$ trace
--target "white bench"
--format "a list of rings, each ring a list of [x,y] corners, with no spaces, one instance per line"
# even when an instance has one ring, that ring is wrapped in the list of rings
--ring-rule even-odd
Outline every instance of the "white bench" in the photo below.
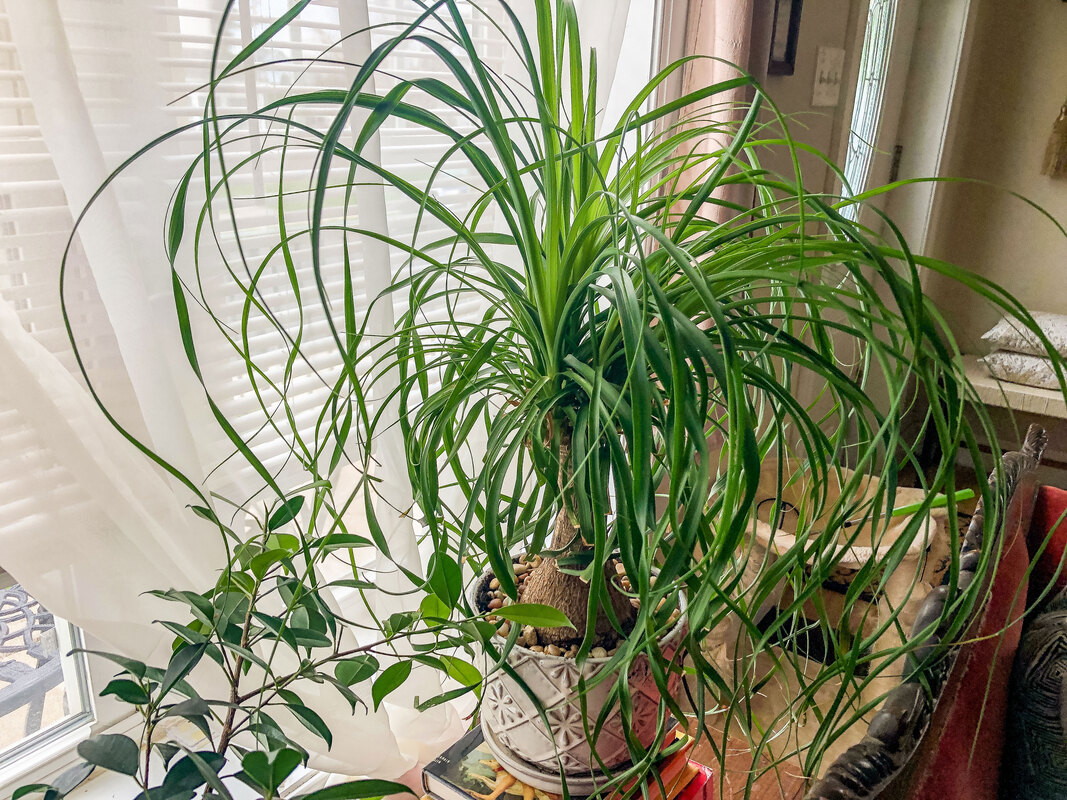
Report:
[[[963,359],[967,377],[974,386],[980,398],[986,405],[1004,408],[1009,408],[1013,411],[1063,419],[1067,419],[1067,402],[1059,391],[1044,389],[999,381],[991,376],[988,371],[976,355],[965,355]]]

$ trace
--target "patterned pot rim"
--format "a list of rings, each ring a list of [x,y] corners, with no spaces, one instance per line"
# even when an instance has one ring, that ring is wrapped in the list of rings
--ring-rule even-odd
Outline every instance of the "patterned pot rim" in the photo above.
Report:
[[[679,607],[679,617],[674,626],[665,634],[657,639],[661,646],[673,644],[675,640],[681,637],[686,625],[687,617],[687,599],[684,591],[680,591],[678,595]],[[495,576],[491,569],[486,569],[471,585],[468,592],[468,600],[472,609],[482,614],[489,609],[479,609],[478,596],[481,591]],[[564,661],[576,664],[576,660],[562,655],[557,656],[542,652],[534,651],[516,642],[511,650],[516,650],[539,659]],[[587,657],[583,663],[587,665],[599,665],[609,663],[615,656],[610,655],[603,657]],[[654,579],[658,574],[658,570],[653,569],[651,574]]]

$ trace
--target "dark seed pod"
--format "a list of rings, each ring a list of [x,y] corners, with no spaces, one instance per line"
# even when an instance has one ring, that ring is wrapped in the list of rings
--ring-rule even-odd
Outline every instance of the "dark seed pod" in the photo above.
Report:
[[[865,793],[876,778],[860,767],[860,762],[850,762],[847,769],[842,771],[836,775],[837,778],[844,787],[854,793],[861,795]],[[856,749],[857,745],[849,751]]]
[[[845,788],[840,786],[835,787],[829,787],[817,794],[810,794],[808,798],[818,798],[818,800],[855,800],[855,795]]]
[[[928,660],[929,658],[940,644],[941,638],[935,634],[925,642],[908,655],[909,661],[909,670],[912,670],[922,663]]]
[[[926,700],[921,686],[915,682],[907,682],[896,687],[888,694],[882,710],[896,716],[901,722],[901,734],[907,733],[916,726],[926,705]]]

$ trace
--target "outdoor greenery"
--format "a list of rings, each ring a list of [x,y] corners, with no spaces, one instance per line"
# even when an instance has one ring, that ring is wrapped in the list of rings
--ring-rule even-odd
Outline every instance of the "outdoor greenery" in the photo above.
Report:
[[[505,2],[414,1],[415,19],[374,32],[383,42],[348,70],[345,88],[303,90],[243,112],[216,104],[223,88],[273,64],[257,58],[309,4],[301,0],[231,60],[216,58],[202,124],[203,152],[183,175],[167,215],[166,243],[184,352],[238,461],[257,472],[262,490],[253,498],[220,497],[136,438],[132,427],[103,409],[131,442],[196,496],[192,511],[216,525],[230,555],[215,586],[160,589],[179,609],[172,661],[159,668],[111,655],[122,671],[103,691],[136,706],[145,719],[141,740],[103,735],[78,748],[87,763],[130,775],[144,798],[171,800],[204,791],[228,798],[235,779],[270,799],[307,754],[278,721],[292,717],[328,744],[332,731],[301,698],[301,685],[330,683],[345,703],[375,708],[421,664],[447,678],[443,694],[418,699],[423,708],[479,692],[486,671],[504,669],[521,624],[504,640],[465,597],[465,587],[487,568],[515,599],[514,554],[542,554],[540,602],[507,605],[498,616],[579,640],[582,662],[603,632],[618,628],[625,639],[598,680],[610,680],[629,723],[628,664],[647,653],[658,687],[684,669],[685,696],[662,698],[660,723],[688,715],[721,752],[727,735],[747,739],[756,763],[780,729],[809,712],[823,715],[818,738],[796,755],[813,775],[827,746],[871,707],[855,698],[924,638],[885,647],[894,613],[866,634],[847,625],[864,589],[877,592],[923,526],[917,515],[893,548],[864,567],[835,615],[818,603],[818,591],[855,538],[884,532],[900,481],[911,475],[933,494],[955,491],[954,455],[963,446],[980,462],[976,434],[994,438],[945,321],[923,293],[922,272],[936,272],[1037,329],[1025,308],[1000,288],[958,267],[912,253],[887,219],[874,230],[845,213],[893,187],[837,197],[803,189],[800,146],[765,91],[747,74],[665,101],[659,92],[688,62],[673,63],[653,78],[618,119],[604,119],[596,106],[598,66],[579,41],[576,15],[568,0],[536,0],[537,31],[524,31]],[[415,522],[429,560],[425,577],[398,558],[400,612],[359,621],[341,616],[328,594],[339,588],[363,594],[372,612],[380,574],[361,568],[360,553],[391,557],[388,530],[398,511]],[[807,476],[796,545],[746,579],[760,466],[777,459],[779,488]],[[805,687],[774,720],[753,718],[748,701],[772,677],[755,669],[755,656],[804,624],[804,605],[816,605],[831,654],[814,678],[804,674],[798,653],[776,646],[774,668]],[[254,440],[227,414],[200,356],[206,337],[224,337],[254,394],[259,416]],[[441,162],[401,174],[372,159],[375,137],[401,122],[443,142]],[[362,221],[357,195],[368,188],[406,199],[411,215],[387,233]],[[264,160],[280,165],[274,185],[255,201],[274,218],[251,231],[238,221],[251,193],[247,175]],[[394,257],[386,291],[362,296],[357,255],[374,245]],[[324,399],[312,426],[296,419],[287,400],[298,375],[318,375]],[[502,74],[486,62],[471,27],[499,25],[519,73]],[[928,659],[937,658],[957,640],[982,593],[977,579],[945,612],[949,632]],[[723,675],[701,646],[722,625],[739,623],[738,664]],[[443,77],[398,78],[388,59],[408,47],[432,54]],[[684,648],[670,660],[657,647],[682,592],[688,600]],[[258,363],[254,333],[264,325],[284,342],[289,356],[281,370]],[[317,799],[379,796],[403,787],[366,779],[311,795]],[[474,205],[453,208],[439,186],[456,174],[479,190]],[[383,447],[402,446],[407,488],[383,481]],[[205,734],[199,751],[176,743],[165,721],[184,718]],[[267,436],[286,442],[284,471],[262,459],[256,446]],[[230,316],[204,287],[222,276],[241,310]],[[785,583],[793,599],[768,623],[756,615]],[[933,437],[944,455],[932,470],[917,467],[922,438]],[[223,677],[226,693],[201,696],[195,676],[213,669]],[[777,175],[760,165],[774,152],[787,154],[794,172]],[[340,492],[335,477],[346,466],[359,474],[354,491]],[[58,799],[90,769],[82,767],[46,793]],[[617,781],[647,768],[650,759],[633,741],[634,764]],[[632,589],[621,590],[607,564],[621,560]],[[350,563],[343,577],[322,570],[340,554]],[[834,703],[816,705],[816,691],[837,685]],[[279,279],[290,287],[282,302],[264,288]],[[862,501],[852,495],[866,474],[874,487]],[[185,129],[132,156],[137,164]],[[346,58],[335,48],[319,58],[342,68]],[[740,106],[720,100],[738,89],[751,99]],[[345,522],[357,508],[367,521],[357,530]],[[840,522],[871,518],[843,534]],[[1004,502],[983,488],[988,509]],[[223,265],[199,254],[226,252]]]

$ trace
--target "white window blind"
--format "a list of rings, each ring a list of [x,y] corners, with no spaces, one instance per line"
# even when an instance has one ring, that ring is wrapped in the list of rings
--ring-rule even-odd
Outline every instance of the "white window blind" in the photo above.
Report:
[[[42,135],[11,38],[5,6],[0,2],[0,221],[0,297],[16,311],[20,323],[36,340],[73,372],[75,365],[59,310],[59,264],[74,220]],[[60,466],[35,429],[13,408],[0,405],[0,512],[6,529],[31,525],[45,507],[57,503],[72,509],[73,515],[91,501],[71,474]],[[111,387],[110,398],[121,404],[124,371],[112,333],[81,252],[76,246],[71,262],[69,296],[77,307],[73,320],[81,332],[87,351],[87,368],[103,387]],[[46,475],[52,489],[48,497],[27,489],[28,477]]]
[[[223,413],[271,471],[281,471],[298,439],[313,443],[316,422],[340,368],[340,358],[316,292],[308,237],[294,239],[291,250],[302,302],[297,303],[281,254],[270,257],[255,285],[263,312],[253,307],[247,324],[249,356],[263,373],[254,384],[228,336],[240,345],[249,269],[255,274],[280,236],[277,194],[285,192],[282,212],[290,234],[308,226],[308,187],[318,152],[291,142],[285,149],[285,184],[281,184],[282,126],[253,120],[234,130],[226,157],[229,166],[263,148],[274,148],[240,169],[230,181],[241,252],[226,203],[213,204],[218,246],[207,233],[201,250],[200,291],[221,326],[191,305],[204,380]],[[110,169],[162,130],[199,121],[207,95],[205,89],[222,3],[200,0],[146,3],[129,0],[67,0],[60,5],[77,79],[97,138],[95,142]],[[14,49],[5,30],[2,46],[3,177],[0,181],[0,220],[5,227],[0,291],[34,335],[73,368],[58,305],[58,263],[73,217],[39,131]],[[214,94],[219,112],[246,112],[291,92],[347,87],[355,68],[307,61],[329,51],[328,58],[351,56],[336,44],[346,33],[342,0],[314,3],[254,58],[257,66],[221,83]],[[146,157],[114,185],[127,245],[142,270],[151,308],[170,342],[177,343],[169,274],[163,251],[164,208],[179,175],[202,146],[201,130],[191,130]],[[67,295],[79,344],[89,360],[90,375],[124,424],[140,435],[143,429],[108,318],[83,258],[77,257],[68,281]],[[381,135],[381,162],[407,179],[423,185],[451,141],[392,120]],[[343,250],[347,245],[357,304],[368,303],[365,267],[381,271],[383,264],[363,264],[369,243],[359,237],[327,233],[321,249],[324,282],[335,327],[342,331]],[[201,401],[191,395],[182,402],[200,409],[193,415],[194,441],[203,477],[224,461],[226,465],[211,476],[220,491],[238,493],[251,469],[228,457],[233,448],[206,415]],[[240,0],[225,25],[220,62],[224,64],[290,5],[276,0]],[[474,201],[478,178],[458,160],[435,180],[435,194],[461,212]],[[419,45],[405,45],[389,58],[388,71],[399,79],[423,75],[450,79]],[[414,224],[416,208],[396,192],[383,191],[389,234],[405,240]],[[340,188],[330,195],[323,225],[367,225],[359,194],[346,206]],[[411,22],[419,10],[410,0],[378,0],[368,5],[371,25]],[[491,66],[502,64],[504,44],[497,29],[466,6],[481,51]],[[303,108],[298,121],[325,131],[336,108],[326,105]],[[184,252],[179,271],[190,287],[197,287],[190,251]],[[1,477],[14,503],[19,494],[17,472]],[[286,377],[292,342],[299,334],[301,356]],[[179,354],[161,354],[171,369],[188,371]],[[428,223],[419,237],[426,242],[447,232]],[[434,110],[432,98],[412,91],[408,100]],[[374,45],[400,29],[396,25],[374,30]],[[330,183],[342,184],[348,168],[338,162]],[[198,176],[189,192],[202,202],[204,189]],[[36,448],[23,436],[19,441],[20,458]],[[391,252],[393,269],[400,267],[403,255]],[[199,205],[190,207],[189,224],[193,226]],[[458,312],[476,313],[473,303]]]

